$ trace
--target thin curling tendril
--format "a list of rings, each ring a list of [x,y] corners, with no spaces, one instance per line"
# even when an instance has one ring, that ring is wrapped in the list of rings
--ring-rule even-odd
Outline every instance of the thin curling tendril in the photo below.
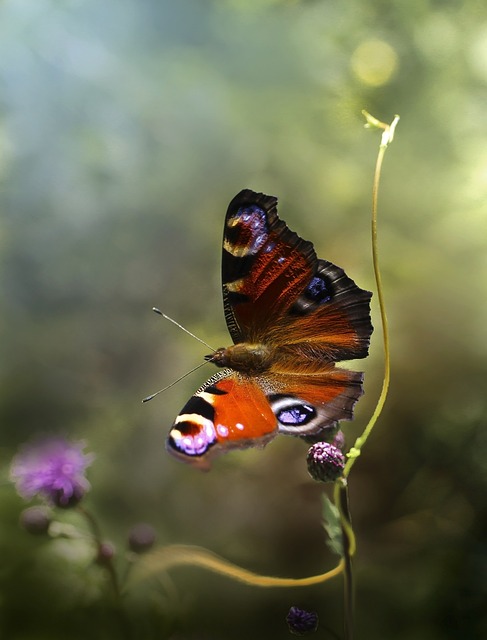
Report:
[[[130,582],[130,587],[136,583],[178,566],[198,566],[240,582],[253,586],[266,587],[294,587],[315,585],[326,581],[340,574],[343,570],[343,560],[333,569],[321,574],[303,578],[284,578],[260,575],[240,567],[220,557],[207,549],[196,546],[175,544],[167,546],[151,552],[140,559],[133,571]]]
[[[378,194],[382,165],[386,149],[393,140],[396,127],[400,117],[396,115],[390,125],[383,123],[372,116],[364,109],[362,112],[367,121],[365,127],[382,129],[383,131],[375,168],[372,196],[372,218],[371,222],[372,240],[372,254],[374,274],[377,290],[381,322],[384,353],[384,373],[382,389],[374,411],[361,436],[357,438],[356,442],[347,455],[348,459],[344,471],[343,476],[347,478],[352,467],[366,442],[382,411],[387,397],[390,381],[390,357],[389,334],[382,281],[379,264],[377,231]]]

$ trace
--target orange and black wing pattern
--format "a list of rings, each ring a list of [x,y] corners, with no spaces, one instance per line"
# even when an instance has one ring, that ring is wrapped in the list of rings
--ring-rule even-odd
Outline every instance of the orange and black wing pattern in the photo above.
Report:
[[[222,283],[225,317],[234,346],[220,349],[207,359],[226,368],[213,376],[194,394],[179,414],[168,436],[168,449],[179,458],[202,468],[208,468],[208,459],[220,451],[265,444],[279,432],[309,438],[329,439],[335,433],[338,421],[352,418],[354,404],[362,393],[363,374],[335,366],[337,362],[367,357],[372,327],[370,319],[370,292],[360,289],[337,265],[317,258],[312,243],[301,238],[278,217],[276,197],[244,189],[231,202],[225,216],[222,264]]]

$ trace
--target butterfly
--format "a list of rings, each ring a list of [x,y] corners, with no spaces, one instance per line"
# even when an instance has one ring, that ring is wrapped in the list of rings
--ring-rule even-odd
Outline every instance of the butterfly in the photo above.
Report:
[[[167,439],[167,450],[178,458],[202,469],[209,469],[209,460],[217,454],[232,449],[266,444],[279,433],[303,437],[311,441],[331,440],[338,429],[338,421],[352,418],[354,404],[362,394],[363,373],[334,366],[338,362],[366,357],[373,328],[370,319],[370,292],[360,289],[340,267],[317,257],[311,242],[303,240],[277,216],[277,198],[245,189],[230,202],[224,224],[222,267],[222,282],[225,319],[233,344],[219,349],[204,358],[222,369],[206,381],[187,402],[174,422]]]

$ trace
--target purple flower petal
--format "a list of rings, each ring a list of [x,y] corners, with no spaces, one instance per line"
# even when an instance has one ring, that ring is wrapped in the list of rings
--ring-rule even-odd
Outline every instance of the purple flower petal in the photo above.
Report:
[[[59,438],[41,441],[24,446],[14,458],[11,465],[10,476],[16,487],[18,493],[25,499],[30,499],[38,495],[61,507],[67,507],[79,501],[90,487],[84,472],[94,459],[94,454],[84,454],[85,442],[79,442],[75,443]]]

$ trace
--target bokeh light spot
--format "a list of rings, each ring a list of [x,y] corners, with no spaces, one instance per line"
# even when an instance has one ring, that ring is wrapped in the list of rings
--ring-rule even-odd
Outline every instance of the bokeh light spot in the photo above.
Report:
[[[378,87],[387,84],[393,76],[398,67],[398,57],[394,48],[384,41],[377,39],[371,39],[363,42],[356,48],[352,55],[351,62],[351,68],[356,77],[364,84],[369,86]]]

